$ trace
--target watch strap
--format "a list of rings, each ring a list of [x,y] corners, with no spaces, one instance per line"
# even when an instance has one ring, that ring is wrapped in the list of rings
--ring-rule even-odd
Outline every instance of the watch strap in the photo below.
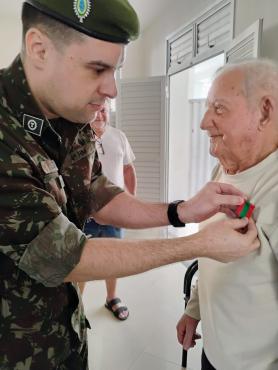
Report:
[[[179,200],[169,203],[167,213],[170,224],[175,227],[184,227],[185,225],[185,223],[181,222],[178,216],[177,209],[178,205],[182,202],[184,202],[184,200]]]

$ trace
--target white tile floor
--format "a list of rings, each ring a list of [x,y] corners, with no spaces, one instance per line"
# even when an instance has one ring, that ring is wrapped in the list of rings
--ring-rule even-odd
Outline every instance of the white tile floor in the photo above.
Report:
[[[108,310],[104,308],[105,294],[105,287],[104,282],[92,282],[87,284],[84,294],[84,303],[86,312],[93,329],[89,333],[89,358],[90,370],[181,370],[181,348],[176,339],[176,324],[183,311],[183,282],[185,267],[182,263],[164,267],[139,275],[119,280],[118,287],[118,294],[128,306],[130,311],[130,316],[126,322],[117,321]],[[200,370],[201,343],[188,354],[188,370]]]

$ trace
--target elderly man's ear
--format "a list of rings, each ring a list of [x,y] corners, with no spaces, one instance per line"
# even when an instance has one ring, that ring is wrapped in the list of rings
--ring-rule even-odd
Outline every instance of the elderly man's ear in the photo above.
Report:
[[[275,105],[274,99],[270,96],[265,96],[261,99],[260,106],[260,119],[258,128],[260,131],[264,130],[271,121],[272,121],[274,112],[274,103]]]

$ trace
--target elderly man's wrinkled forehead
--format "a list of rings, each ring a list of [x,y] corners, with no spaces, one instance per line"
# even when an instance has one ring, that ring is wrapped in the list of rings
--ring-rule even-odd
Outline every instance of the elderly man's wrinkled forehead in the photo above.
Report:
[[[216,100],[229,100],[236,97],[242,96],[246,97],[245,77],[243,71],[239,69],[234,69],[232,70],[220,71],[216,76],[209,91],[208,96],[208,102],[212,102]]]

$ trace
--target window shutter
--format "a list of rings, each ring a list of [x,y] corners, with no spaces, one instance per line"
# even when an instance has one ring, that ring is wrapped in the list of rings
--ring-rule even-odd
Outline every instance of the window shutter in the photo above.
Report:
[[[262,36],[263,23],[263,19],[259,19],[242,33],[233,40],[230,45],[225,52],[225,62],[230,63],[245,59],[258,58],[260,55],[261,40]]]
[[[182,67],[183,68],[187,67],[190,63],[193,57],[193,28],[191,27],[186,29],[179,35],[172,39],[168,40],[168,70],[170,74],[178,70]]]
[[[168,76],[174,74],[211,57],[215,56],[223,52],[232,39],[234,31],[234,22],[235,0],[221,0],[204,12],[197,18],[167,38],[167,70],[166,72]]]
[[[165,201],[165,129],[165,77],[154,77],[144,80],[120,80],[119,95],[117,102],[117,127],[121,129],[126,135],[130,143],[136,157],[135,164],[138,185],[137,190],[138,197],[145,200],[157,202],[160,201]]]
[[[232,2],[223,1],[213,8],[198,21],[196,25],[196,38],[197,42],[196,51],[198,56],[207,52],[213,48],[218,49],[222,48],[223,51],[223,45],[227,44],[232,38],[233,27],[232,26],[234,9]]]

